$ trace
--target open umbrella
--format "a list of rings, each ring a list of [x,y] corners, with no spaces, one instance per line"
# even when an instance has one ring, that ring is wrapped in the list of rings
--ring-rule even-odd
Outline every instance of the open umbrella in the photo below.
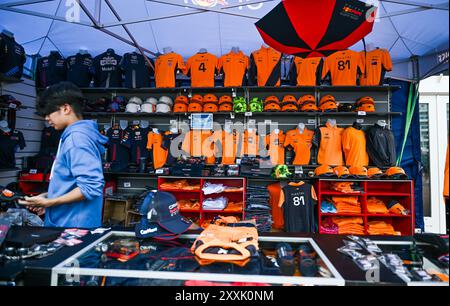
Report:
[[[291,54],[303,57],[326,56],[334,52],[348,48],[363,38],[372,31],[377,8],[357,0],[284,0],[255,24],[263,39],[266,43],[275,49],[286,54]]]

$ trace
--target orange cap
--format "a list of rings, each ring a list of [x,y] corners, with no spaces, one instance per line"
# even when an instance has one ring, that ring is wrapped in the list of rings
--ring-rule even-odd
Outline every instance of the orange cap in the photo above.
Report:
[[[180,96],[176,97],[174,102],[175,104],[178,103],[185,103],[187,106],[189,103],[189,99],[185,96]]]
[[[326,165],[322,165],[318,167],[314,170],[316,176],[334,176],[335,174],[330,166]]]
[[[308,102],[316,104],[316,100],[314,96],[312,95],[305,95],[300,98],[299,99],[297,104],[300,106],[301,106],[306,103]]]
[[[317,112],[319,110],[315,104],[313,103],[308,103],[310,102],[306,103],[302,105],[300,110],[304,112]]]
[[[213,113],[218,112],[219,108],[218,108],[217,104],[213,103],[209,103],[209,102],[203,105],[203,112],[208,113]]]
[[[285,95],[283,98],[282,102],[284,103],[287,102],[291,102],[295,104],[297,104],[297,99],[292,95]]]
[[[330,95],[326,95],[324,96],[320,99],[320,101],[319,106],[325,103],[330,101],[335,102],[337,101],[335,100],[334,96]]]
[[[202,104],[203,102],[203,96],[199,95],[200,94],[196,94],[192,96],[190,100],[191,103],[198,103]]]
[[[223,103],[233,103],[232,97],[228,95],[223,95],[225,96],[221,96],[219,100],[219,105]]]
[[[200,103],[196,102],[191,102],[188,107],[188,112],[193,113],[201,113],[202,111],[202,105]]]
[[[387,170],[386,171],[386,175],[393,178],[408,178],[408,177],[404,170],[400,167],[392,167]]]
[[[279,104],[280,102],[278,98],[278,97],[271,95],[273,96],[268,96],[265,100],[265,101],[263,102],[268,103],[272,102],[277,103]]]
[[[213,94],[207,94],[205,95],[204,95],[203,99],[203,103],[218,103],[218,97]]]
[[[286,112],[297,112],[298,110],[297,106],[296,105],[289,102],[289,103],[284,104],[281,109],[281,111]]]
[[[371,167],[373,168],[369,168],[367,172],[369,178],[378,178],[383,176],[384,175],[382,171],[379,168],[375,167]]]
[[[337,102],[330,101],[328,102],[326,102],[320,105],[320,110],[323,112],[331,110],[336,110],[337,112],[338,107],[336,103]]]
[[[227,103],[221,103],[219,107],[219,112],[229,112],[233,111],[233,104],[231,103],[225,102]]]
[[[359,111],[363,111],[367,113],[370,112],[375,112],[375,106],[372,104],[364,104],[360,106],[355,110]]]
[[[358,99],[356,105],[359,106],[365,104],[371,104],[373,105],[375,101],[374,100],[373,98],[369,96],[364,96],[366,97],[362,97]]]
[[[338,166],[334,168],[333,171],[338,177],[339,178],[345,178],[349,176],[350,174],[349,169],[347,167],[343,166]]]
[[[173,112],[176,113],[184,113],[188,112],[188,105],[182,102],[178,102],[177,104],[176,102],[173,108]]]
[[[281,111],[281,107],[278,103],[272,102],[267,103],[264,107],[264,111],[274,112],[279,111]]]
[[[349,170],[350,174],[355,176],[357,177],[366,178],[368,176],[368,172],[367,168],[359,166],[353,166],[349,168]]]

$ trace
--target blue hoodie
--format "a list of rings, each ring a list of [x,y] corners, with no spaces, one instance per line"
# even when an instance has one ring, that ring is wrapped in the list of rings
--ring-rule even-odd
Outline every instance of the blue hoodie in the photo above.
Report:
[[[89,120],[81,120],[67,127],[61,137],[61,141],[57,156],[54,165],[48,191],[48,198],[55,198],[63,195],[79,187],[86,200],[82,201],[54,206],[46,209],[45,226],[54,227],[62,227],[93,228],[101,226],[102,213],[104,180],[101,156],[105,151],[104,145],[107,141],[107,138],[99,133],[97,124],[93,121]]]

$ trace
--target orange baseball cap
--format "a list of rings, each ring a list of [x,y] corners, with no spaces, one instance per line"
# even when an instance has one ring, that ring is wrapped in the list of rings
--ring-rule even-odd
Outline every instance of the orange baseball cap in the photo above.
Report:
[[[185,96],[180,96],[176,97],[174,102],[175,104],[178,103],[183,103],[187,105],[189,104],[189,99]]]
[[[375,106],[372,104],[364,104],[360,106],[355,110],[359,111],[363,111],[367,113],[370,112],[375,112]]]
[[[196,94],[192,96],[190,100],[191,103],[198,103],[202,104],[203,102],[203,96],[199,95],[200,94]]]
[[[285,95],[283,98],[282,103],[290,102],[294,104],[297,104],[297,99],[292,95]]]
[[[317,167],[314,172],[316,176],[325,176],[330,177],[335,176],[335,174],[333,170],[334,169],[327,165],[322,165],[318,167]]]
[[[383,172],[378,168],[376,167],[371,167],[373,168],[369,168],[367,172],[369,178],[379,178],[384,176]]]
[[[335,98],[333,97],[335,96],[330,95],[327,95],[323,96],[320,100],[319,106],[320,106],[325,103],[330,101],[332,102],[336,102]]]
[[[203,105],[203,112],[208,113],[213,113],[218,112],[219,109],[217,104],[208,102]]]
[[[232,97],[228,95],[223,95],[225,96],[221,96],[219,100],[219,105],[223,103],[233,103]]]
[[[282,106],[281,111],[286,112],[297,112],[298,110],[298,109],[297,105],[291,103],[287,103]]]
[[[369,96],[364,96],[366,97],[362,97],[357,100],[356,105],[359,106],[365,104],[373,104],[371,105],[375,104],[375,102],[373,98]]]
[[[392,167],[387,170],[386,171],[386,175],[391,178],[397,179],[404,178],[408,178],[408,177],[404,170],[400,167]]]
[[[173,108],[173,112],[176,113],[184,113],[188,112],[188,105],[182,102],[178,102],[177,104],[176,102]]]
[[[297,103],[300,107],[301,106],[306,103],[312,103],[316,104],[316,100],[314,96],[312,95],[305,95],[301,97],[300,97]]]
[[[188,107],[188,112],[193,113],[201,113],[203,109],[202,110],[202,105],[200,103],[196,102],[191,102]]]
[[[333,171],[338,177],[339,178],[346,178],[350,176],[350,173],[348,168],[344,166],[338,166],[334,168]]]
[[[319,110],[317,106],[313,103],[308,103],[310,102],[306,103],[302,105],[300,110],[304,112],[318,112]]]
[[[231,103],[225,102],[227,103],[221,103],[219,106],[219,112],[232,112],[233,110],[233,104]]]
[[[368,176],[368,172],[367,168],[360,166],[353,166],[349,168],[349,170],[350,174],[358,178],[367,178]]]
[[[218,103],[218,97],[213,94],[207,94],[205,95],[204,95],[203,99],[203,103]]]
[[[264,111],[273,112],[281,111],[281,107],[278,103],[272,102],[267,103],[264,107]]]
[[[266,103],[270,103],[271,102],[279,104],[280,102],[278,98],[278,97],[271,95],[273,96],[270,96],[266,97],[265,101],[264,102]]]
[[[330,110],[337,111],[338,109],[338,107],[336,103],[337,102],[329,101],[320,105],[320,110],[323,112],[328,111],[332,111]]]

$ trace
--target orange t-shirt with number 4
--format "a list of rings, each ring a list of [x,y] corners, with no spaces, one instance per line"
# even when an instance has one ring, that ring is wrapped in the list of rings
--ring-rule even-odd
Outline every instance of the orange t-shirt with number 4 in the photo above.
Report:
[[[205,52],[207,53],[198,53],[187,60],[185,71],[185,74],[191,77],[191,87],[214,87],[214,78],[217,71],[218,63],[218,59],[215,55]]]

